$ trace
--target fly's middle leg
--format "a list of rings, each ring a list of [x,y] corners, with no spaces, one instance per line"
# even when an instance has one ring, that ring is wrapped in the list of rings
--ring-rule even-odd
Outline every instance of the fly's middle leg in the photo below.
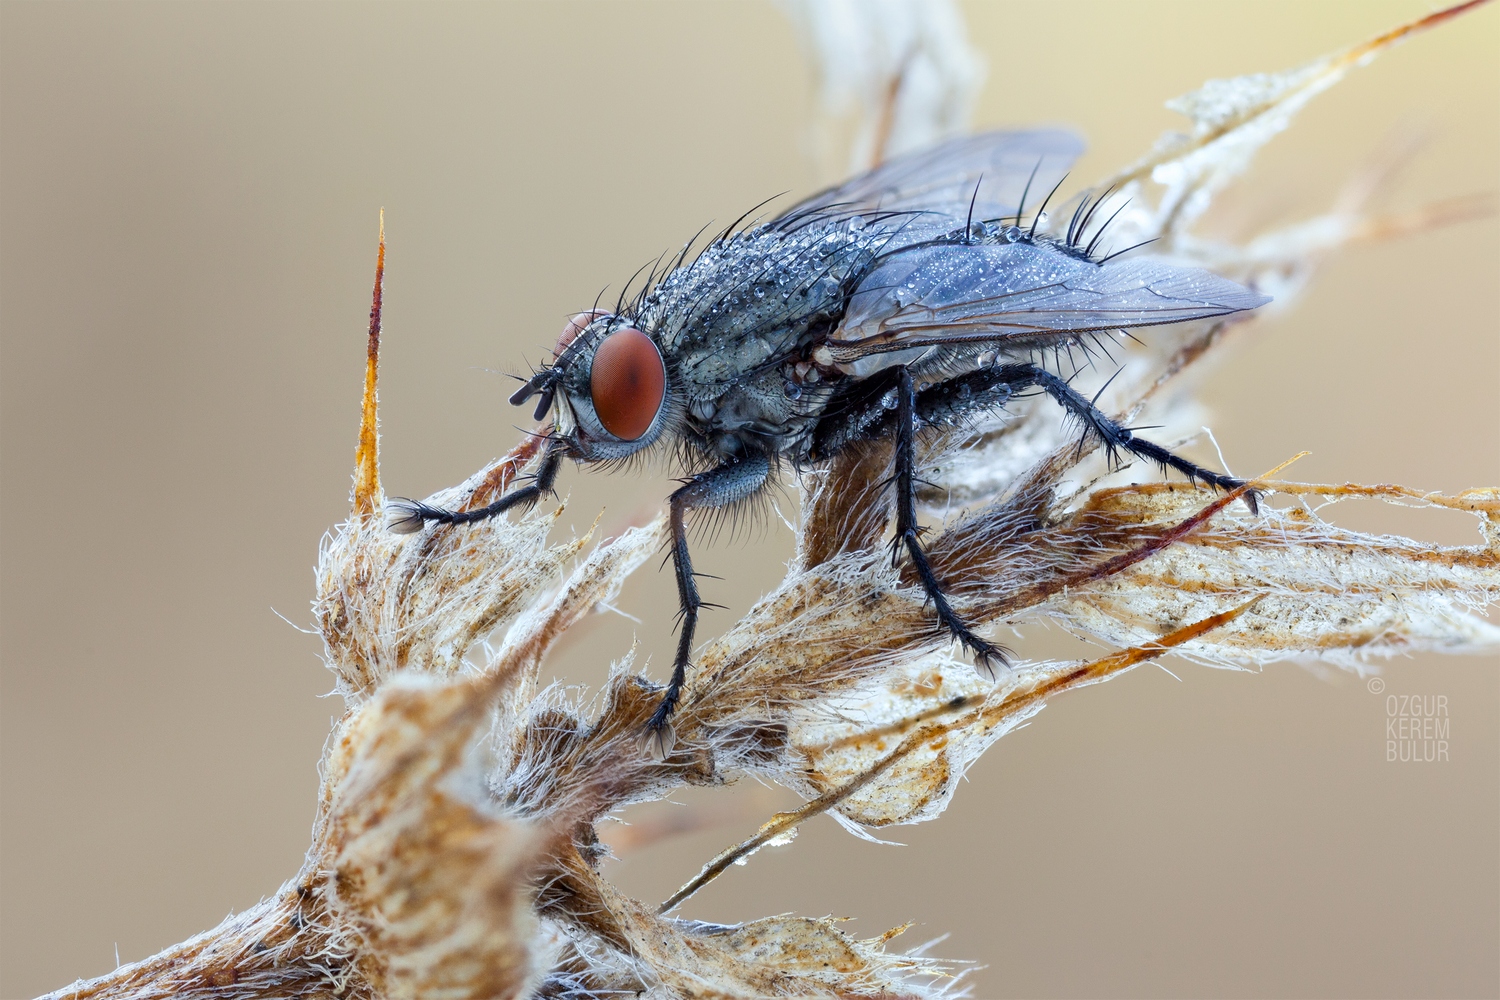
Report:
[[[671,752],[676,738],[669,720],[680,699],[691,654],[699,610],[705,605],[699,594],[687,544],[687,516],[693,509],[726,507],[752,496],[765,484],[769,475],[769,460],[764,456],[756,455],[725,464],[691,478],[670,497],[671,552],[680,603],[680,629],[671,680],[661,702],[648,724],[643,739],[643,748],[658,760],[664,760]]]
[[[898,397],[895,458],[896,526],[892,547],[893,559],[897,559],[904,547],[933,606],[940,625],[973,655],[976,669],[994,679],[998,669],[1007,664],[1007,650],[977,635],[953,609],[921,545],[916,515],[915,445],[918,414],[914,382],[908,369],[902,365],[897,371],[897,390]]]

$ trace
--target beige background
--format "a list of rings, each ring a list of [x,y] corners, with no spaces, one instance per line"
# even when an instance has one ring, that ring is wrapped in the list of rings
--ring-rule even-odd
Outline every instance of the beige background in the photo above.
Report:
[[[378,208],[388,213],[387,344],[382,379],[387,486],[417,496],[454,482],[512,444],[520,418],[502,373],[540,356],[569,312],[712,219],[814,181],[803,142],[812,117],[811,84],[787,24],[774,7],[743,5],[5,5],[0,9],[0,72],[3,72],[3,996],[15,998],[106,971],[214,924],[272,890],[299,865],[315,804],[315,766],[336,703],[305,622],[318,536],[345,512]],[[1388,693],[1446,694],[1452,711],[1452,762],[1417,766],[1384,761],[1384,705],[1359,679],[1278,664],[1260,675],[1155,667],[1066,698],[1005,740],[972,773],[941,822],[895,831],[905,848],[859,842],[817,820],[792,847],[764,852],[692,901],[685,915],[723,921],[793,911],[857,916],[854,931],[872,935],[909,918],[912,943],[950,934],[935,950],[986,966],[974,975],[978,995],[1495,996],[1500,991],[1500,674],[1495,659],[1417,657],[1389,665]],[[1254,326],[1206,383],[1215,430],[1231,467],[1252,474],[1306,448],[1297,476],[1324,481],[1393,481],[1443,491],[1500,482],[1498,236],[1494,219],[1388,245],[1354,248],[1329,267],[1294,315]],[[977,124],[1071,121],[1092,139],[1080,183],[1098,179],[1179,122],[1161,102],[1211,77],[1293,66],[1427,9],[1425,2],[976,4],[965,9],[991,65]],[[1316,210],[1393,127],[1430,126],[1432,142],[1387,203],[1407,209],[1428,199],[1497,188],[1500,10],[1489,8],[1389,53],[1319,101],[1270,149],[1224,220],[1286,220]],[[716,793],[691,818],[716,810],[723,824],[633,852],[612,869],[629,891],[658,900],[776,806],[754,787]],[[724,627],[778,576],[790,534],[779,524],[703,552],[709,596],[733,609],[706,620],[704,636]],[[567,521],[583,530],[603,504],[607,525],[633,516],[668,490],[664,475],[602,477],[567,471]],[[555,665],[560,676],[593,684],[638,628],[625,618],[599,620]],[[643,619],[638,631],[659,673],[672,609],[667,578],[650,567],[633,584],[622,607]],[[1472,520],[1350,508],[1343,522],[1465,544],[1476,540]]]

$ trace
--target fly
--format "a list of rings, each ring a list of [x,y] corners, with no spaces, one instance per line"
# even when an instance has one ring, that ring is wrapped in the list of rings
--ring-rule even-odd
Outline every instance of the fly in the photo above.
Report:
[[[1099,201],[1081,206],[1065,238],[1055,238],[1022,224],[1028,191],[1056,190],[1082,145],[1071,132],[1038,130],[982,133],[893,160],[809,199],[765,223],[726,230],[688,261],[689,248],[633,300],[575,315],[558,340],[555,357],[509,399],[518,406],[537,396],[536,419],[552,413],[552,429],[533,480],[483,508],[458,512],[398,499],[389,527],[401,533],[492,518],[551,492],[562,461],[610,463],[662,446],[678,450],[690,475],[669,498],[670,545],[682,616],[672,676],[644,735],[645,747],[659,760],[670,754],[675,738],[669,721],[681,696],[701,606],[687,542],[687,523],[693,511],[729,507],[757,495],[779,470],[823,463],[855,443],[884,437],[895,444],[896,520],[892,559],[909,558],[942,629],[971,653],[977,669],[993,677],[1008,651],[977,634],[953,609],[920,541],[916,512],[915,443],[922,429],[1004,406],[1017,392],[1044,391],[1113,453],[1127,452],[1223,490],[1243,482],[1199,466],[1117,424],[1062,378],[1032,359],[1116,331],[1227,315],[1261,306],[1269,298],[1205,271],[1154,261],[1094,256],[1098,236],[1082,241]]]

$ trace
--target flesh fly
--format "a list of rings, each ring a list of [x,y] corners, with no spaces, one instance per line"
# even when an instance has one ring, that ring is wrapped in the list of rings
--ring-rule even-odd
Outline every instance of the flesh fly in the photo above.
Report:
[[[694,510],[728,508],[754,498],[784,468],[799,470],[825,462],[856,443],[882,438],[894,441],[895,559],[909,559],[934,610],[936,624],[971,653],[977,669],[993,676],[1008,651],[976,633],[952,607],[924,552],[916,515],[916,442],[920,432],[1001,408],[1027,389],[1048,394],[1113,456],[1124,451],[1222,490],[1244,485],[1140,437],[1114,421],[1043,363],[1047,354],[1131,329],[1221,316],[1255,308],[1269,298],[1208,272],[1148,259],[1095,255],[1107,220],[1093,220],[1101,200],[1082,200],[1064,236],[1037,230],[1050,193],[1025,224],[1028,194],[1057,189],[1082,145],[1071,132],[1042,130],[988,133],[953,141],[891,161],[804,201],[763,224],[732,225],[690,258],[693,241],[633,299],[575,315],[559,338],[553,359],[509,399],[518,406],[537,396],[536,419],[552,414],[552,429],[533,479],[487,506],[460,513],[409,500],[396,501],[390,527],[401,533],[492,518],[551,492],[562,461],[613,462],[660,448],[676,449],[689,475],[670,497],[671,552],[682,614],[672,677],[642,739],[653,756],[666,758],[675,743],[670,718],[681,696],[702,602],[688,550],[687,522]]]

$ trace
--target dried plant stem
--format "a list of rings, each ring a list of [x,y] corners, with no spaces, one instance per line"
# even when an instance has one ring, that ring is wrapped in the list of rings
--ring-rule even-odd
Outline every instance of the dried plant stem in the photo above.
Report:
[[[277,895],[226,919],[219,925],[140,962],[123,965],[104,976],[47,994],[56,1000],[91,1000],[96,997],[128,996],[137,1000],[164,1000],[169,997],[216,997],[257,996],[300,997],[329,996],[330,987],[340,982],[349,984],[347,952],[328,937],[326,916],[315,901],[298,895],[295,880],[284,885]],[[355,1000],[371,995],[358,988],[342,994]]]
[[[1292,90],[1277,93],[1260,105],[1245,110],[1195,134],[1186,145],[1176,144],[1158,150],[1098,186],[1102,189],[1119,187],[1148,178],[1156,167],[1181,159],[1193,150],[1201,149],[1242,129],[1261,116],[1277,113],[1285,107],[1299,105],[1337,82],[1351,69],[1364,64],[1382,51],[1417,33],[1437,26],[1488,2],[1490,0],[1466,0],[1461,3],[1434,12],[1385,32],[1333,56],[1321,59],[1305,67]],[[1177,205],[1187,204],[1184,198]]]
[[[1239,617],[1260,599],[1254,599],[1230,610],[1170,632],[1149,645],[1131,647],[1071,669],[1062,670],[1029,688],[1012,690],[992,705],[981,699],[960,697],[891,725],[862,733],[856,738],[863,741],[897,732],[961,711],[980,701],[980,709],[947,723],[924,727],[911,734],[891,753],[853,779],[794,810],[781,813],[763,825],[756,835],[718,854],[699,873],[658,907],[658,915],[670,912],[733,865],[773,841],[785,837],[807,820],[830,810],[870,784],[922,746],[941,739],[954,729],[974,727],[994,728],[1023,715],[1051,697],[1066,691],[1098,682],[1167,653],[1173,647],[1199,637]]]
[[[1488,192],[1437,200],[1407,212],[1374,216],[1361,222],[1350,235],[1351,240],[1379,241],[1397,238],[1495,215],[1500,206],[1494,193]]]

